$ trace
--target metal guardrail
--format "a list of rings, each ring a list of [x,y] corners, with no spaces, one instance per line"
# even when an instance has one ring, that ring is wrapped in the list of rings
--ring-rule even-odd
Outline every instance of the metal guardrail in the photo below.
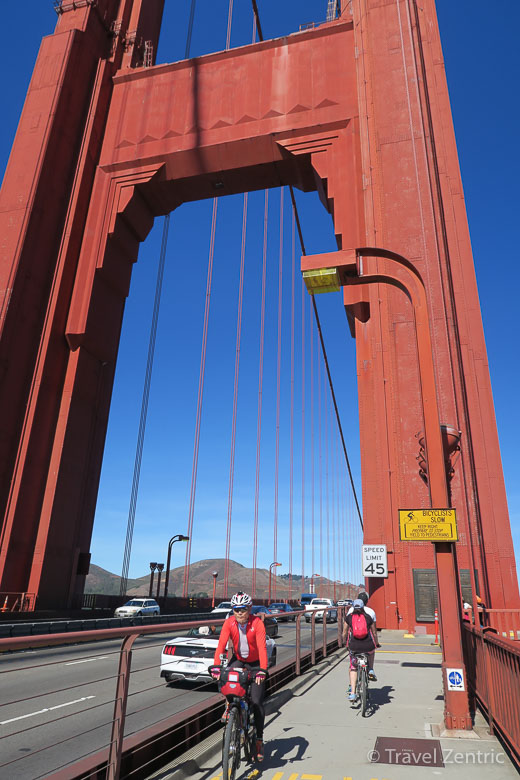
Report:
[[[36,602],[36,593],[20,592],[0,592],[0,612],[29,612],[34,610]]]
[[[520,769],[520,645],[500,637],[490,629],[480,630],[464,623],[463,640],[465,660],[468,679],[468,689],[473,698],[487,716],[491,733],[497,734],[507,745],[516,764]]]
[[[505,638],[518,641],[520,640],[520,609],[493,609],[483,608],[480,614],[484,627],[490,627],[496,630],[499,635]]]
[[[92,631],[104,629],[112,629],[169,623],[183,622],[196,620],[201,621],[209,617],[209,612],[179,614],[139,616],[124,618],[91,618],[64,620],[41,620],[33,622],[0,623],[0,638],[12,638],[26,636],[52,635],[58,633]]]
[[[125,736],[129,696],[146,695],[155,687],[165,688],[164,683],[129,693],[130,681],[145,671],[159,666],[137,668],[131,661],[139,651],[134,645],[138,637],[169,633],[202,625],[221,624],[225,621],[212,619],[87,631],[5,639],[0,639],[0,652],[48,646],[61,646],[97,640],[122,639],[121,647],[114,653],[104,650],[103,655],[113,655],[118,664],[117,673],[99,680],[88,679],[85,683],[73,681],[73,685],[65,686],[57,691],[46,691],[45,696],[99,683],[106,689],[112,679],[115,687],[112,703],[113,713],[110,720],[96,725],[92,732],[102,727],[110,730],[110,738],[101,749],[98,745],[80,759],[52,770],[53,774],[44,774],[50,780],[117,780],[121,777],[139,778],[164,765],[221,727],[220,720],[222,697],[218,694],[173,715],[163,716],[147,726]],[[274,667],[269,674],[268,695],[276,690],[342,645],[343,608],[338,608],[337,636],[331,641],[327,641],[327,623],[324,619],[321,641],[316,635],[315,614],[311,620],[311,649],[302,647],[301,634],[301,622],[304,612],[298,612],[295,627],[295,655]],[[108,705],[107,701],[86,706],[80,712],[58,715],[50,723],[77,718],[78,735],[84,737],[86,730],[81,724],[81,714],[97,710],[101,719],[102,712],[99,708]],[[31,759],[35,751],[0,764],[0,776],[6,776],[13,768],[22,766],[24,758]],[[58,748],[76,737],[65,736],[57,742],[38,748],[41,753],[49,748]],[[133,710],[131,717],[145,713],[153,706],[163,706],[164,702],[150,705],[146,703]],[[54,661],[33,664],[31,669],[45,671]],[[18,734],[35,729],[33,725],[24,726]],[[4,702],[4,706],[18,704],[25,699]],[[8,736],[0,738],[0,751],[3,740]],[[40,694],[28,698],[38,699]],[[1,674],[10,674],[9,669]]]

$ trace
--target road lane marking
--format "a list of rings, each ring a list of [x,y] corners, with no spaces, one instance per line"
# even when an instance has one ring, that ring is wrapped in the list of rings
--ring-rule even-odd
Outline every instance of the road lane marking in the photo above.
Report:
[[[101,660],[108,658],[108,656],[103,656],[99,657],[94,657],[86,659],[78,660],[79,661],[69,662],[65,663],[65,665],[72,665]]]
[[[0,721],[0,725],[6,725],[6,724],[24,719],[56,710],[65,707],[69,706],[89,700],[95,698],[95,696],[91,695],[69,702],[42,709],[42,710],[31,713],[6,720]]]

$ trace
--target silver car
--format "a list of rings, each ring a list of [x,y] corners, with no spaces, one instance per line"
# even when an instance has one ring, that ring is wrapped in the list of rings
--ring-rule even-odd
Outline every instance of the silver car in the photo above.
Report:
[[[131,617],[149,615],[160,615],[160,608],[158,604],[154,599],[144,598],[133,598],[124,605],[116,609],[114,615],[116,617]]]

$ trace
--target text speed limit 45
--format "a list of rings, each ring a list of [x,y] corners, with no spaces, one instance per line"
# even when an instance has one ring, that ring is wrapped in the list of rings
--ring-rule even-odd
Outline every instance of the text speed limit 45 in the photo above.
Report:
[[[388,577],[387,550],[386,545],[362,545],[362,568],[364,577]]]

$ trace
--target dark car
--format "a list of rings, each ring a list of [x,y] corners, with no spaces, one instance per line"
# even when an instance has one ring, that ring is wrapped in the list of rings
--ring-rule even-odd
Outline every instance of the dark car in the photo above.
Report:
[[[259,616],[263,620],[265,627],[267,636],[273,638],[277,637],[279,633],[278,624],[277,619],[272,615],[267,607],[259,605],[251,607],[251,614]],[[228,617],[233,614],[232,610],[228,613]]]
[[[293,609],[289,604],[283,603],[273,603],[268,606],[268,611],[275,615],[278,621],[295,621],[296,615]]]

